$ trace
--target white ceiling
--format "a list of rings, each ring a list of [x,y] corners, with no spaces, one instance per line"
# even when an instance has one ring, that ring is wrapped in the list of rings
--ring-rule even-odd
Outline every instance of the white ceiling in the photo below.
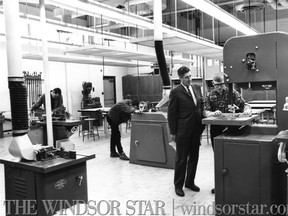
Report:
[[[112,34],[115,36],[108,38],[113,42],[125,38],[127,45],[131,44],[136,46],[105,46],[108,44],[84,44],[75,48],[63,50],[63,57],[50,54],[50,59],[57,60],[61,59],[70,62],[73,58],[70,56],[81,56],[75,61],[95,64],[100,64],[97,58],[102,57],[107,60],[107,65],[129,66],[141,61],[143,65],[157,63],[154,48],[154,39],[153,35],[154,27],[153,21],[149,17],[153,15],[153,11],[148,8],[149,13],[140,16],[123,9],[115,8],[120,5],[135,5],[145,2],[145,0],[71,0],[67,1],[55,0],[45,0],[48,18],[53,19],[57,19],[62,27],[68,25],[68,30],[74,28],[79,30],[79,26],[83,26],[83,31],[90,31],[89,34],[96,38],[96,33],[104,38]],[[212,18],[203,14],[200,17],[202,37],[197,36],[184,30],[173,28],[167,25],[163,25],[163,43],[166,55],[166,62],[181,63],[194,62],[190,59],[184,58],[187,54],[203,56],[209,58],[222,60],[222,46],[226,40],[235,35],[235,31],[222,26],[214,29],[212,23]],[[273,31],[277,25],[277,30],[286,31],[288,20],[288,10],[285,8],[275,11],[271,5],[273,0],[256,0],[253,2],[265,3],[265,11],[251,11],[243,13],[237,13],[235,8],[241,4],[247,4],[247,0],[212,0],[226,10],[232,13],[255,28],[259,28],[260,32],[267,31]],[[163,13],[169,21],[169,16],[174,16],[175,8],[175,1],[177,4],[178,24],[181,28],[182,23],[179,23],[180,18],[195,19],[190,17],[191,13],[194,9],[188,6],[180,0],[162,0],[165,4],[165,9]],[[37,14],[38,1],[32,0],[21,0],[24,13]],[[53,16],[55,8],[63,8],[63,16],[60,18]],[[145,47],[150,51],[143,52],[139,47]],[[30,52],[30,57],[41,58],[38,54],[32,55]],[[146,0],[151,8],[152,0]],[[64,13],[64,9],[72,11],[72,13]],[[70,18],[66,14],[73,14]],[[87,1],[92,3],[87,6]],[[99,11],[105,11],[103,15]],[[178,53],[174,57],[172,53]],[[214,36],[205,37],[209,34]],[[66,54],[70,54],[68,59]],[[122,62],[116,63],[121,59]],[[278,16],[278,20],[274,19]],[[111,59],[110,64],[108,59]],[[126,65],[123,62],[128,62]]]
[[[157,62],[156,55],[154,49],[150,49],[145,51],[139,51],[130,49],[122,49],[118,47],[112,47],[97,45],[92,45],[90,46],[86,46],[82,48],[78,48],[67,50],[66,53],[75,54],[79,54],[91,56],[96,56],[109,57],[113,56],[114,59],[120,59],[128,61],[134,61],[132,60],[147,62],[146,66],[149,62],[152,63]],[[194,61],[190,59],[181,57],[175,57],[167,56],[166,54],[166,62],[170,62],[171,58],[174,63],[193,63]]]

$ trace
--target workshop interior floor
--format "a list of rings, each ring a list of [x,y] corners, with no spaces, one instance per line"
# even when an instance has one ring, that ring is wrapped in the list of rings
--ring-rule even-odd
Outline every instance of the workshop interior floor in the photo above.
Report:
[[[205,130],[203,134],[202,144],[200,150],[200,155],[196,177],[196,184],[201,188],[200,192],[194,192],[184,187],[185,197],[180,197],[175,194],[174,190],[173,179],[174,171],[170,169],[159,168],[132,164],[127,161],[120,160],[119,158],[110,158],[109,145],[110,136],[106,138],[102,130],[100,132],[100,139],[86,138],[83,143],[82,136],[78,137],[78,132],[72,135],[69,139],[75,144],[75,148],[78,154],[95,154],[97,158],[87,161],[88,189],[88,197],[90,205],[94,208],[81,205],[77,214],[68,210],[64,213],[59,212],[55,215],[113,215],[112,208],[111,204],[119,205],[119,212],[115,211],[114,215],[171,215],[175,216],[188,215],[214,215],[213,208],[215,196],[211,194],[211,190],[214,186],[214,160],[212,148],[207,142]],[[5,198],[4,167],[1,163],[0,168],[0,216],[5,215],[5,209],[4,202]],[[12,139],[11,134],[5,133],[5,137],[0,139],[0,156],[1,158],[9,154],[7,149]],[[127,156],[129,156],[130,142],[130,129],[126,132],[123,124],[122,131],[122,145]],[[158,202],[158,209],[156,205]]]

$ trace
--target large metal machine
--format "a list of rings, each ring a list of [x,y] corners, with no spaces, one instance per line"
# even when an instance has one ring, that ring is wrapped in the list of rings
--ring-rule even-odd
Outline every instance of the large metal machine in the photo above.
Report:
[[[175,165],[175,151],[174,146],[170,145],[171,139],[170,137],[167,119],[167,113],[160,112],[145,112],[141,114],[133,115],[131,121],[131,131],[130,154],[130,163],[143,165],[157,167],[174,169]]]
[[[83,82],[82,85],[82,89],[83,87],[82,93],[83,97],[81,103],[81,109],[92,108],[96,108],[101,107],[100,98],[98,97],[91,97],[91,93],[92,89],[94,92],[94,89],[91,82]]]
[[[227,132],[215,138],[215,199],[217,207],[216,211],[216,215],[227,215],[227,207],[233,209],[235,215],[246,215],[253,213],[253,215],[274,215],[280,205],[286,205],[286,177],[285,172],[286,164],[280,163],[277,159],[278,142],[282,142],[288,138],[287,133],[282,133],[288,129],[288,112],[283,110],[285,99],[288,94],[286,88],[287,84],[288,52],[288,34],[276,32],[252,36],[244,36],[232,38],[225,43],[224,48],[224,80],[231,91],[233,82],[243,88],[268,90],[267,89],[276,90],[276,119],[277,125],[261,124],[254,124],[252,121],[245,123],[232,132]],[[241,116],[228,119],[218,118],[212,120],[208,118],[203,120],[203,123],[210,124],[218,124],[233,125],[237,121],[241,121]],[[251,212],[253,205],[257,207],[258,211]]]

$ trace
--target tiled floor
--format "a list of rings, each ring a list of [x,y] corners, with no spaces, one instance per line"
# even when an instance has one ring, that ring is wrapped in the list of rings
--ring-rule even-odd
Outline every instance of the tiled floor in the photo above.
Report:
[[[173,183],[173,178],[174,170],[159,168],[131,164],[127,161],[109,157],[109,137],[105,138],[103,131],[99,133],[101,138],[94,141],[91,138],[83,142],[81,137],[76,133],[69,138],[76,146],[77,153],[84,154],[96,153],[96,158],[87,162],[88,182],[88,197],[93,208],[89,208],[81,206],[79,215],[112,215],[111,208],[107,210],[107,206],[111,207],[111,203],[119,205],[119,212],[115,211],[113,215],[173,215],[177,216],[186,215],[214,215],[212,208],[215,197],[209,192],[214,186],[213,153],[211,146],[207,144],[206,138],[203,138],[200,150],[200,156],[196,179],[196,183],[202,190],[197,193],[184,188],[185,193],[185,197],[179,197],[175,195]],[[0,165],[0,216],[5,215],[3,201],[5,200],[4,171],[3,165]],[[0,158],[8,154],[7,149],[11,140],[11,135],[6,134],[4,138],[0,139]],[[122,139],[122,144],[127,155],[129,155],[130,141],[130,129],[127,133],[123,128]],[[73,215],[71,211],[67,210],[66,215]],[[158,212],[156,204],[159,204]],[[58,215],[62,215],[60,211]],[[189,209],[192,212],[188,213]]]

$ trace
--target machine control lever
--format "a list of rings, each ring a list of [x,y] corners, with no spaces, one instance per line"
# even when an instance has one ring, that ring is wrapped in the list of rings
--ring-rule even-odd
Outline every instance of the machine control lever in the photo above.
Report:
[[[79,186],[81,186],[83,178],[83,176],[77,176],[76,178],[79,182]]]
[[[277,157],[278,157],[278,161],[282,163],[288,163],[287,159],[286,158],[286,143],[284,142],[280,142],[279,145]]]
[[[137,147],[139,143],[138,139],[137,141],[136,139],[134,143],[136,147]]]
[[[228,173],[228,169],[224,168],[222,170],[222,174],[225,175]]]

